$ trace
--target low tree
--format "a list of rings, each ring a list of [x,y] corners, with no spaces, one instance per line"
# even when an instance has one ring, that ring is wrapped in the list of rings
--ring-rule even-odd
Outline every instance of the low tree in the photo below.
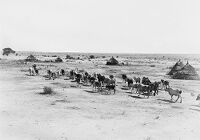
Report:
[[[90,59],[94,59],[96,57],[94,55],[90,55],[89,57]]]
[[[35,62],[39,60],[35,57],[35,56],[31,54],[32,55],[30,55],[24,60],[27,62]]]
[[[55,60],[55,62],[63,62],[63,60],[59,57],[58,56]]]
[[[7,56],[12,53],[14,54],[16,52],[10,48],[4,48],[3,51],[3,55],[7,55]]]

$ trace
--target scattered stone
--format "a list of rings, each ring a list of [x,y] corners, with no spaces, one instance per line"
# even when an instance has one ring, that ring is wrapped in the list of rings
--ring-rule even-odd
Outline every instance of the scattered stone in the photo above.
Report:
[[[200,100],[200,95],[199,93],[196,99],[196,100]]]

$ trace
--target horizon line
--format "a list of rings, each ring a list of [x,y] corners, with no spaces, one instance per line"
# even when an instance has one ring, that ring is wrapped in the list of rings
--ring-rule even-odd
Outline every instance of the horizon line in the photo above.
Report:
[[[86,53],[91,54],[93,53],[98,54],[165,54],[166,55],[170,54],[174,55],[172,54],[177,55],[177,54],[180,55],[200,55],[200,53],[150,53],[144,52],[146,53],[137,52],[133,53],[121,52],[123,53],[115,52],[83,52],[79,51],[81,52],[75,51],[67,51],[69,52],[65,51],[60,52],[62,51],[15,51],[18,52],[31,52],[36,53],[40,52],[45,53],[83,53],[88,54]]]

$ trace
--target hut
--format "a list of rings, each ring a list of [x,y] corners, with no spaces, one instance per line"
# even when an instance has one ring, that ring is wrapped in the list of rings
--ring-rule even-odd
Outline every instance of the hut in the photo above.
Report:
[[[184,66],[183,62],[179,59],[178,63],[177,61],[176,63],[172,68],[167,75],[172,75],[182,69]]]
[[[3,51],[3,55],[7,55],[8,56],[10,54],[14,54],[16,52],[10,48],[4,48]]]
[[[55,60],[55,62],[63,62],[63,60],[59,57],[58,56]]]
[[[172,78],[174,79],[178,79],[193,80],[200,80],[200,78],[194,67],[192,66],[187,62],[187,63],[183,68],[172,75]]]
[[[111,58],[107,61],[106,65],[119,65],[119,62],[113,57]]]
[[[39,60],[37,59],[36,58],[36,57],[32,55],[30,55],[24,60],[27,62],[35,62]]]

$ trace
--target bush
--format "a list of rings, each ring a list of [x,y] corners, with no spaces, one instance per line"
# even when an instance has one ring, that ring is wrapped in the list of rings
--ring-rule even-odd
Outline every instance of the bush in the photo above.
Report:
[[[3,51],[3,55],[7,55],[7,56],[11,53],[13,53],[14,55],[15,51],[10,48],[4,48]]]
[[[59,57],[58,56],[55,60],[55,62],[63,62],[63,60]]]
[[[41,94],[47,95],[48,93],[48,95],[52,95],[54,92],[51,87],[44,86],[46,87],[43,88],[43,92]]]
[[[71,56],[70,55],[66,55],[66,59],[71,59]]]
[[[96,57],[94,55],[90,55],[89,57],[90,59],[94,59]]]

